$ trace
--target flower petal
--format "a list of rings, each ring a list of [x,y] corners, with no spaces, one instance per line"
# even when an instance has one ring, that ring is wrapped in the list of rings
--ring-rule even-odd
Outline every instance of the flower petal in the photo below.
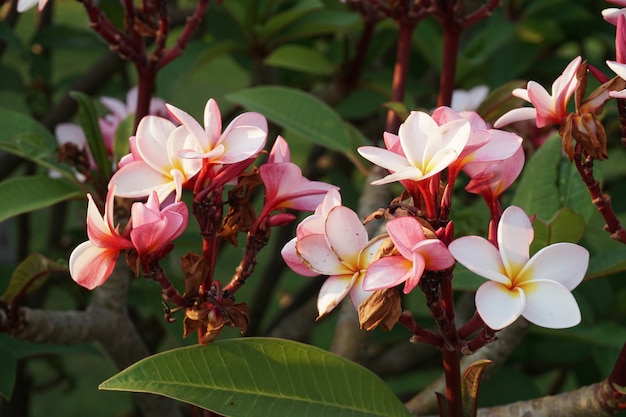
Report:
[[[526,305],[522,313],[525,318],[531,322],[539,326],[556,329],[572,327],[578,324],[581,319],[581,314],[577,302],[569,290],[560,283],[548,280],[541,280],[526,284],[521,287],[526,296]]]
[[[525,212],[520,208],[516,206],[509,206],[503,213],[498,226],[497,237],[499,249],[504,267],[508,277],[516,277],[529,259],[529,248],[534,236],[534,232],[530,220]]]
[[[395,246],[402,256],[410,260],[412,259],[412,249],[416,243],[426,239],[421,225],[417,220],[411,217],[400,217],[389,221],[386,225],[387,231]]]
[[[342,262],[354,270],[358,270],[358,258],[361,251],[368,243],[368,234],[361,220],[355,212],[344,206],[335,206],[329,213],[326,219],[325,228],[325,234],[329,245],[331,249]]]
[[[90,290],[104,283],[109,277],[113,270],[120,251],[113,249],[96,247],[90,241],[86,241],[77,246],[72,252],[69,259],[69,268],[72,279],[80,285]]]
[[[175,190],[175,185],[168,173],[165,174],[155,170],[143,161],[136,161],[128,164],[114,174],[109,183],[117,183],[116,195],[128,198],[139,198],[147,196],[154,191],[158,192],[160,199],[164,193],[168,194]]]
[[[454,257],[454,258],[468,269],[478,275],[505,285],[510,285],[511,281],[508,277],[504,275],[504,269],[499,251],[489,242],[485,239],[477,236],[466,236],[454,240],[448,247],[448,249]]]
[[[319,275],[316,271],[312,271],[301,259],[298,255],[296,248],[296,244],[297,238],[294,238],[288,242],[287,242],[281,251],[281,255],[286,264],[295,272],[300,275],[305,276],[311,277]]]
[[[212,149],[208,134],[200,124],[190,115],[186,112],[170,104],[166,104],[166,107],[170,114],[188,130],[189,134],[193,136],[202,150],[205,151]]]
[[[556,243],[543,248],[533,256],[520,273],[522,276],[527,274],[532,275],[532,281],[539,280],[549,280],[557,282],[561,284],[570,291],[581,283],[586,273],[589,262],[589,254],[587,250],[581,246],[570,243]]]
[[[413,262],[401,256],[387,256],[379,259],[371,264],[367,269],[363,283],[364,290],[371,291],[394,287],[406,281],[411,276],[412,272]]]
[[[388,150],[372,146],[362,146],[357,149],[358,153],[364,158],[375,164],[388,170],[394,172],[411,166],[408,160],[403,156]]]
[[[368,298],[372,295],[373,291],[368,291],[363,288],[363,281],[365,273],[361,272],[355,279],[349,292],[349,297],[354,307],[358,312],[359,305]]]
[[[350,274],[354,272],[341,263],[337,256],[330,248],[327,243],[325,235],[309,235],[297,240],[296,245],[296,250],[305,265],[309,266],[310,269],[322,275],[333,275]]]
[[[443,242],[437,239],[426,239],[417,243],[412,249],[413,252],[419,254],[424,259],[425,265],[425,269],[435,271],[446,269],[452,267],[455,263],[455,259]]]
[[[480,316],[487,326],[495,330],[499,330],[511,324],[521,315],[524,310],[526,302],[524,292],[520,289],[509,290],[503,285],[494,281],[488,281],[479,287],[476,293],[475,301],[477,310]]]
[[[221,112],[217,103],[214,99],[210,98],[207,102],[205,106],[204,113],[204,124],[205,130],[208,135],[209,143],[209,149],[215,146],[220,137],[222,130]]]
[[[493,126],[496,128],[500,128],[504,126],[515,122],[527,120],[532,120],[537,118],[537,110],[532,107],[523,107],[521,108],[513,109],[507,112],[497,119]]]
[[[318,295],[317,306],[319,315],[318,319],[332,311],[347,294],[351,290],[354,281],[358,274],[359,273],[354,274],[329,276],[322,286]]]
[[[171,165],[168,149],[168,139],[170,134],[175,130],[176,126],[170,121],[164,118],[153,116],[146,116],[140,122],[137,129],[136,138],[136,142],[137,152],[144,161],[155,170],[160,172],[166,175]]]

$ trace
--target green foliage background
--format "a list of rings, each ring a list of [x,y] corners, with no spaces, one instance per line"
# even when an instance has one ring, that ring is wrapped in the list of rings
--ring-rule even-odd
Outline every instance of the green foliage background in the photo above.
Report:
[[[199,118],[207,98],[216,98],[226,121],[243,109],[262,111],[273,124],[273,134],[280,132],[289,142],[293,160],[322,179],[341,186],[345,205],[355,208],[365,178],[349,161],[359,161],[354,150],[359,144],[381,139],[386,111],[382,104],[389,101],[397,30],[390,20],[379,23],[367,54],[361,80],[347,95],[338,89],[336,76],[352,56],[362,25],[358,15],[335,0],[272,1],[230,0],[209,6],[202,29],[180,58],[159,73],[156,95]],[[9,135],[8,113],[15,112],[44,121],[53,104],[108,52],[106,45],[89,30],[87,18],[79,2],[53,1],[53,24],[35,33],[36,11],[22,14],[14,28],[5,20],[0,23],[0,40],[3,46],[0,64],[1,147],[39,163],[22,163],[11,171],[1,169],[0,193],[11,186],[19,188],[11,202],[1,202],[0,229],[0,292],[7,288],[15,267],[29,252],[38,251],[53,259],[66,259],[73,246],[85,239],[83,189],[71,183],[73,175],[39,147],[22,147]],[[584,189],[558,151],[558,140],[554,137],[538,149],[527,148],[528,162],[522,178],[504,199],[537,214],[536,230],[539,242],[578,241],[590,250],[592,257],[587,280],[574,292],[583,312],[583,323],[572,330],[556,331],[534,328],[512,358],[481,388],[480,405],[487,406],[553,394],[596,382],[607,376],[626,337],[626,286],[624,282],[626,248],[609,238]],[[483,83],[493,91],[515,80],[535,80],[547,87],[576,54],[611,76],[603,61],[614,58],[614,27],[603,21],[599,12],[610,4],[594,0],[504,0],[491,16],[463,34],[456,86],[467,89]],[[133,408],[129,395],[97,390],[97,385],[117,371],[97,346],[34,346],[0,335],[0,394],[27,405],[31,416],[132,416]],[[237,297],[253,304],[263,314],[254,318],[252,335],[269,334],[276,318],[285,313],[319,281],[303,278],[272,262],[273,249],[269,246],[260,258],[258,271]],[[405,106],[410,109],[430,109],[435,105],[442,54],[442,33],[436,21],[428,18],[418,25],[414,38]],[[181,341],[181,323],[165,324],[157,286],[138,279],[132,283],[128,306],[154,353],[196,342],[194,337]],[[626,220],[626,152],[620,144],[615,108],[608,108],[604,114],[610,145],[610,159],[596,164],[617,213]],[[437,352],[426,352],[421,360],[407,356],[403,372],[380,372],[396,394],[406,400],[441,372]],[[84,307],[88,296],[64,272],[56,273],[26,301],[31,305],[55,310]],[[452,210],[458,234],[486,232],[488,213],[480,201],[463,195],[461,186]],[[130,67],[124,65],[96,89],[97,94],[122,98],[136,81]],[[371,368],[391,344],[408,344],[408,333],[396,327],[390,334],[375,331],[372,337]],[[318,323],[307,335],[306,342],[326,349],[330,347],[335,315]],[[195,223],[170,256],[172,268],[180,255],[198,247]],[[55,166],[64,172],[68,187],[35,189],[47,181],[47,168]],[[460,270],[455,279],[459,298],[483,281]],[[222,254],[220,275],[229,277],[241,252],[228,246]],[[430,319],[420,294],[410,294],[405,303],[425,322]],[[291,99],[306,94],[304,100],[328,103],[314,114],[292,105]],[[27,141],[55,150],[51,135],[37,124],[38,140]],[[105,0],[99,3],[114,21],[122,19],[117,1]],[[273,282],[261,280],[269,268],[278,268]],[[39,203],[28,205],[28,193],[40,193]],[[238,332],[228,330],[220,338],[238,337]],[[7,399],[2,399],[0,415],[6,415]],[[330,166],[317,163],[331,157]],[[51,204],[74,197],[61,206]],[[189,7],[192,2],[182,2],[180,8]]]

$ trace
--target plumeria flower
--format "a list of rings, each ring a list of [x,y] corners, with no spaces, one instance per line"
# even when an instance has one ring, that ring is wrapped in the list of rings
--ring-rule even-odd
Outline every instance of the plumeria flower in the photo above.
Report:
[[[100,98],[100,102],[111,112],[98,120],[100,129],[108,152],[112,154],[116,131],[120,123],[136,112],[138,97],[138,87],[132,87],[126,95],[126,103],[120,100],[112,97],[105,96]],[[153,97],[150,102],[149,114],[163,117],[167,117],[168,113],[165,105],[165,101],[159,98]]]
[[[28,10],[36,5],[38,5],[38,11],[41,12],[47,4],[48,0],[18,0],[17,7],[17,11],[21,13],[27,10]]]
[[[581,316],[577,303],[571,292],[582,281],[587,269],[589,258],[587,250],[578,245],[570,243],[558,243],[545,247],[529,259],[529,248],[534,236],[532,225],[526,213],[519,207],[511,206],[502,213],[497,233],[498,249],[482,237],[468,236],[457,239],[448,246],[455,259],[473,272],[490,280],[479,287],[475,300],[477,311],[486,325],[495,330],[499,330],[513,323],[520,315],[536,325],[551,328],[565,328],[574,326],[580,322]]]
[[[139,198],[147,196],[156,190],[159,201],[164,201],[168,195],[175,191],[177,202],[181,198],[183,185],[200,171],[202,164],[200,160],[183,158],[179,155],[181,151],[194,145],[194,139],[189,136],[185,127],[177,126],[167,119],[150,115],[143,118],[139,123],[134,141],[131,145],[131,157],[125,159],[123,165],[112,177],[110,183],[117,184],[116,194],[123,197],[132,198]]]
[[[470,124],[465,120],[454,120],[440,126],[426,113],[413,111],[399,129],[399,148],[391,148],[387,143],[387,150],[371,146],[360,147],[358,151],[363,157],[373,163],[389,170],[392,174],[371,183],[375,185],[384,184],[402,180],[421,181],[431,177],[442,171],[458,157],[467,143],[470,132]]]
[[[287,142],[279,135],[269,155],[268,162],[260,166],[259,173],[265,188],[265,201],[263,209],[257,218],[261,218],[275,210],[288,208],[296,210],[313,211],[320,204],[328,191],[338,187],[322,182],[309,180],[302,176],[301,168],[289,161],[290,154]]]
[[[133,244],[127,236],[119,233],[119,226],[115,226],[113,220],[115,185],[113,185],[106,197],[104,216],[101,215],[92,197],[88,193],[87,232],[89,240],[78,245],[72,252],[69,259],[70,274],[74,281],[86,288],[91,289],[103,284],[112,272],[120,252],[124,250],[133,248]]]
[[[195,139],[195,144],[179,153],[183,158],[195,158],[208,160],[213,164],[230,164],[242,161],[257,155],[265,145],[268,130],[266,118],[258,113],[250,112],[244,113],[236,117],[226,128],[222,134],[221,113],[215,100],[210,99],[205,106],[204,115],[204,128],[192,117],[187,113],[171,105],[166,105],[170,113],[187,129],[190,136]]]
[[[412,291],[419,282],[425,270],[435,271],[449,268],[454,265],[455,261],[443,242],[438,239],[428,239],[425,235],[421,224],[415,219],[411,217],[402,217],[389,221],[386,226],[388,234],[399,254],[380,258],[370,265],[365,276],[363,286],[364,290],[376,290],[394,287],[405,282],[403,292],[407,294]]]
[[[479,194],[490,204],[495,204],[499,197],[517,178],[522,171],[525,160],[524,149],[520,146],[515,153],[508,158],[499,161],[491,162],[476,161],[466,164],[463,169],[466,174],[470,176],[471,180],[465,188],[469,192]]]
[[[478,85],[469,90],[465,90],[457,89],[453,91],[450,107],[456,111],[460,112],[463,111],[475,111],[485,99],[489,92],[489,87],[485,85]]]
[[[367,232],[361,221],[355,212],[344,206],[334,206],[328,213],[325,219],[323,233],[309,233],[296,240],[295,249],[298,256],[307,267],[315,273],[329,276],[320,289],[317,305],[320,318],[332,311],[345,296],[349,295],[353,305],[356,309],[372,292],[362,289],[362,283],[366,270],[375,258],[378,250],[385,239],[387,235],[382,235],[368,241]]]
[[[152,192],[146,203],[137,202],[132,205],[131,210],[132,229],[130,231],[130,238],[140,258],[152,253],[161,259],[162,251],[186,229],[188,221],[188,209],[184,202],[175,202],[160,209],[160,203],[156,192]]]
[[[306,236],[313,234],[324,234],[326,218],[331,209],[341,205],[341,197],[337,189],[333,188],[327,192],[322,201],[316,208],[314,213],[303,220],[296,228],[296,236],[284,246],[281,251],[281,255],[286,264],[295,272],[303,276],[316,276],[320,273],[311,270],[298,255],[296,249],[296,243],[298,239],[302,239]]]
[[[571,61],[560,76],[556,79],[552,85],[551,95],[539,84],[534,81],[529,81],[526,89],[515,89],[512,94],[531,103],[534,107],[526,107],[511,110],[503,115],[494,123],[494,127],[498,128],[511,123],[519,121],[536,119],[536,127],[541,128],[553,124],[559,125],[564,121],[567,116],[567,105],[570,98],[574,92],[578,82],[576,76],[579,67],[583,59],[579,56]]]

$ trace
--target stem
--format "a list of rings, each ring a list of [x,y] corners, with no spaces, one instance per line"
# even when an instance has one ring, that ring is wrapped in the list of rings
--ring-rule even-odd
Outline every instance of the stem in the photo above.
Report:
[[[460,31],[453,20],[450,18],[443,23],[444,29],[444,40],[443,55],[442,70],[440,78],[440,85],[437,106],[450,106],[454,87],[457,61],[459,45]]]
[[[406,88],[406,83],[408,71],[411,46],[412,33],[416,25],[413,22],[399,21],[399,32],[397,46],[397,52],[392,84],[392,91],[391,102],[403,102]],[[386,130],[390,132],[396,132],[401,122],[397,115],[393,110],[389,110],[387,115]]]
[[[135,132],[141,119],[150,113],[150,105],[155,85],[155,80],[156,72],[142,69],[139,65],[136,65],[136,69],[138,74],[138,92],[137,105],[135,117]]]
[[[445,379],[446,383],[446,397],[448,404],[448,417],[463,417],[463,412],[461,382],[460,359],[460,352],[453,350],[443,349],[442,353]]]

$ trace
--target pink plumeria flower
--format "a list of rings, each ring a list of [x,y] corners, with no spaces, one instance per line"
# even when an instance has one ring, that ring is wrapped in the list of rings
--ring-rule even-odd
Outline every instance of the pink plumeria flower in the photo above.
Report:
[[[364,290],[376,290],[394,287],[405,282],[403,292],[407,294],[412,291],[419,282],[425,270],[434,271],[447,269],[454,265],[455,261],[443,242],[437,239],[426,239],[422,226],[416,219],[409,217],[402,217],[389,221],[386,226],[389,235],[400,255],[389,256],[378,259],[370,265],[365,276],[363,286]]]
[[[453,91],[450,107],[456,111],[460,112],[463,111],[475,111],[485,99],[489,92],[489,87],[485,85],[481,85],[473,87],[469,90],[465,90],[457,89]]]
[[[534,107],[526,107],[511,110],[500,117],[494,124],[494,128],[499,128],[508,124],[519,121],[536,119],[536,127],[541,128],[553,124],[560,125],[563,120],[567,117],[567,105],[570,98],[574,92],[578,82],[576,76],[579,67],[583,59],[579,56],[571,61],[560,76],[556,79],[552,85],[551,95],[539,84],[534,81],[529,81],[526,89],[517,89],[513,90],[513,95],[531,103]]]
[[[86,288],[91,289],[103,284],[112,272],[120,252],[124,250],[133,248],[133,244],[127,237],[120,234],[118,228],[113,222],[115,185],[113,185],[107,196],[104,211],[104,216],[101,216],[93,198],[88,193],[87,232],[89,240],[78,245],[72,252],[69,259],[70,274],[74,281]]]
[[[626,81],[626,64],[608,60],[606,62],[610,69],[614,72],[621,78]],[[610,91],[609,94],[610,97],[622,99],[626,98],[626,89],[619,91]]]
[[[129,198],[139,198],[148,196],[156,190],[159,201],[164,201],[168,195],[175,191],[177,202],[181,198],[183,185],[200,171],[202,164],[200,160],[184,158],[179,155],[181,151],[192,146],[194,139],[188,135],[186,128],[176,125],[167,119],[151,115],[143,118],[139,123],[133,146],[131,146],[131,157],[127,158],[122,166],[113,176],[110,183],[117,184],[117,195]]]
[[[38,11],[41,12],[47,4],[48,0],[18,0],[17,7],[17,11],[21,13],[26,11],[35,6],[36,5],[38,5]]]
[[[306,236],[313,234],[324,234],[326,218],[331,209],[341,205],[341,197],[337,189],[333,188],[327,192],[322,201],[316,208],[314,213],[303,220],[296,228],[296,236],[284,246],[281,251],[281,255],[286,264],[295,272],[303,276],[316,276],[320,273],[311,270],[298,255],[296,249],[296,243],[298,239],[302,239]]]
[[[262,217],[277,209],[290,209],[306,211],[313,211],[322,201],[328,191],[338,187],[322,182],[309,180],[303,176],[300,168],[288,160],[290,154],[287,142],[279,135],[270,153],[268,163],[261,165],[259,169],[259,173],[265,188],[265,203],[262,211],[258,217]]]
[[[112,97],[105,96],[100,98],[100,102],[111,112],[98,120],[100,129],[108,151],[111,155],[113,152],[113,146],[115,138],[115,134],[120,123],[136,112],[138,97],[138,87],[132,87],[126,95],[126,103],[120,100]],[[168,117],[168,113],[165,105],[165,101],[159,98],[153,97],[150,102],[149,114],[164,117]]]
[[[470,124],[465,120],[454,120],[440,126],[426,113],[413,111],[399,129],[399,149],[390,148],[384,149],[371,146],[360,147],[358,151],[363,157],[373,163],[389,170],[392,174],[371,183],[375,185],[384,184],[402,180],[421,181],[439,173],[454,161],[460,155],[468,140],[470,132]]]
[[[137,202],[132,205],[131,212],[132,228],[130,232],[130,238],[140,258],[152,253],[159,260],[163,255],[163,251],[169,244],[183,233],[187,226],[188,220],[188,210],[185,202],[175,202],[160,209],[160,203],[156,192],[153,192],[149,197],[146,203]]]
[[[185,158],[205,159],[212,164],[230,164],[242,161],[255,156],[262,150],[265,145],[268,130],[266,118],[258,113],[250,112],[244,113],[236,117],[226,128],[222,134],[221,113],[215,100],[209,99],[205,107],[204,114],[204,128],[192,117],[187,113],[171,105],[166,105],[170,113],[187,129],[190,136],[196,140],[193,146],[181,151],[180,155]]]
[[[526,213],[519,207],[511,206],[504,211],[498,226],[497,238],[499,249],[482,237],[474,236],[461,237],[450,244],[449,249],[456,260],[473,272],[488,279],[477,291],[475,300],[477,311],[486,325],[495,330],[501,329],[511,324],[521,315],[534,324],[549,328],[565,328],[574,326],[580,322],[581,316],[579,308],[571,292],[582,280],[588,267],[589,255],[586,249],[578,245],[570,243],[558,243],[545,247],[529,259],[529,248],[534,236],[532,225]]]
[[[345,296],[349,295],[353,305],[356,309],[372,292],[362,289],[362,282],[366,271],[387,235],[382,235],[368,241],[367,232],[361,221],[355,212],[344,206],[334,206],[325,218],[323,234],[312,233],[297,239],[295,246],[297,254],[308,268],[316,273],[329,276],[320,289],[317,305],[320,318],[333,310]]]

